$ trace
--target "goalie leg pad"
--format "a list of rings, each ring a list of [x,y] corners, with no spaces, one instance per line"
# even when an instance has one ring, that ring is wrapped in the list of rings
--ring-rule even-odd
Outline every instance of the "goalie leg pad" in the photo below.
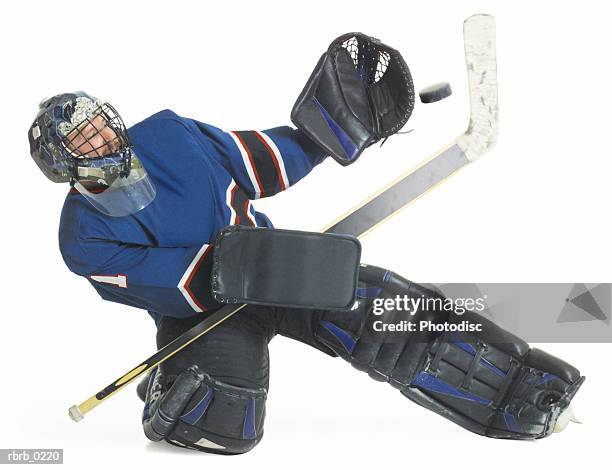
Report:
[[[275,332],[268,313],[262,308],[248,307],[248,313],[232,316],[208,334],[199,338],[153,369],[145,391],[145,404],[142,416],[143,431],[148,439],[155,441],[164,440],[171,444],[200,451],[225,454],[239,454],[251,450],[262,439],[269,372],[268,342]],[[161,316],[158,322],[157,343],[160,349],[201,320],[200,315],[183,319]]]
[[[376,380],[388,382],[408,398],[473,432],[490,437],[516,439],[535,439],[545,437],[552,433],[558,417],[567,407],[584,380],[577,369],[557,358],[537,349],[530,349],[528,344],[476,313],[467,312],[461,316],[433,310],[412,312],[394,311],[384,313],[388,322],[429,320],[435,324],[465,322],[469,325],[482,325],[482,331],[440,332],[434,330],[395,333],[374,331],[374,323],[381,318],[373,312],[374,299],[393,298],[398,295],[414,298],[444,299],[440,293],[406,280],[388,271],[369,266],[362,267],[358,295],[360,304],[355,310],[345,313],[328,312],[323,315],[315,333],[317,339],[358,369],[366,372]]]
[[[204,373],[202,384],[185,409],[178,422],[173,432],[166,440],[172,444],[185,446],[208,452],[235,454],[247,452],[256,446],[263,436],[263,426],[265,415],[266,393],[264,389],[253,389],[232,386],[213,379]]]
[[[263,436],[266,394],[265,389],[255,389],[233,386],[215,379],[201,372],[195,365],[179,375],[166,394],[159,398],[155,396],[157,390],[161,390],[163,386],[159,382],[165,380],[158,369],[151,377],[147,394],[147,403],[143,415],[144,431],[148,438],[155,441],[164,440],[173,445],[205,452],[224,454],[239,454],[249,451],[257,445]]]
[[[517,356],[510,352],[507,343],[484,343],[477,335],[465,334],[444,334],[435,340],[428,350],[410,385],[402,390],[403,394],[412,400],[444,416],[469,430],[489,437],[515,439],[536,439],[550,435],[561,412],[568,407],[571,400],[584,380],[576,369],[560,360],[537,349],[528,349],[524,355]],[[507,332],[501,330],[500,336]]]

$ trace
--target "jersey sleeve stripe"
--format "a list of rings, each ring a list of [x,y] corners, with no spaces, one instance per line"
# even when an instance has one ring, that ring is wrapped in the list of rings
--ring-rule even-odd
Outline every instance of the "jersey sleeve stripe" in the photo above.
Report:
[[[263,132],[257,132],[256,135],[262,142],[269,152],[273,159],[274,164],[277,171],[277,175],[281,184],[282,191],[283,190],[287,189],[290,185],[285,168],[284,161],[280,152],[278,148],[274,142],[272,138]]]
[[[213,245],[204,244],[193,259],[178,285],[178,287],[190,306],[197,312],[206,312],[213,311],[222,306],[214,298],[210,290],[210,280],[212,272],[213,261]]]
[[[206,311],[206,309],[195,296],[189,287],[191,281],[199,266],[204,259],[211,246],[212,245],[204,244],[200,249],[181,278],[177,287],[185,298],[188,303],[193,309],[195,311],[200,313]]]
[[[251,221],[252,222],[253,226],[257,227],[257,223],[254,216],[254,212],[252,204],[250,200],[247,200],[246,214],[247,216]]]
[[[233,139],[239,150],[246,170],[254,190],[254,198],[257,199],[263,196],[263,187],[256,169],[255,163],[252,155],[249,149],[244,142],[243,138],[239,134],[238,132],[230,131],[229,134]]]
[[[230,210],[230,216],[229,225],[249,225],[256,226],[255,220],[250,211],[251,206],[251,202],[244,191],[232,180],[226,191],[226,202]]]
[[[283,181],[279,162],[272,149],[264,139],[260,136],[258,132],[250,130],[251,131],[235,131],[234,133],[247,150],[250,157],[254,165],[254,171],[261,188],[261,197],[274,195],[283,189]]]
[[[230,211],[230,217],[228,225],[235,225],[236,223],[237,215],[235,210],[232,205],[234,191],[237,187],[237,185],[233,179],[226,190],[226,204]]]
[[[257,227],[257,222],[255,222],[255,219],[251,213],[251,207],[252,207],[250,199],[247,199],[244,208],[244,213],[251,222],[253,226],[253,227]]]

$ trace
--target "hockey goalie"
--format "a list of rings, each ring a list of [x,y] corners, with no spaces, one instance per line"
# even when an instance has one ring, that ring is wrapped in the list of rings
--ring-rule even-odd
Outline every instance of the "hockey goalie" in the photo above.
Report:
[[[226,131],[164,109],[127,129],[113,106],[84,92],[64,93],[43,101],[28,134],[32,157],[45,176],[53,182],[71,184],[61,215],[59,235],[62,257],[71,271],[87,279],[103,299],[146,310],[156,323],[158,348],[163,347],[226,303],[246,303],[246,307],[153,369],[137,387],[144,404],[142,423],[146,438],[196,450],[224,454],[239,454],[251,450],[262,440],[269,373],[268,344],[277,333],[301,342],[331,357],[339,357],[374,379],[396,387],[404,396],[471,431],[490,438],[535,439],[546,437],[562,424],[571,401],[584,379],[576,368],[535,348],[471,311],[459,317],[443,310],[390,311],[383,314],[396,320],[424,320],[438,324],[460,321],[484,326],[470,331],[377,332],[372,326],[379,316],[373,307],[382,300],[396,298],[442,299],[441,293],[409,281],[387,270],[360,264],[360,246],[354,237],[275,230],[266,215],[256,211],[251,202],[289,189],[329,155],[343,165],[353,164],[367,147],[398,132],[409,118],[415,103],[410,71],[398,51],[365,34],[351,33],[335,40],[319,61],[294,105],[291,117],[297,128],[282,126],[265,130]]]

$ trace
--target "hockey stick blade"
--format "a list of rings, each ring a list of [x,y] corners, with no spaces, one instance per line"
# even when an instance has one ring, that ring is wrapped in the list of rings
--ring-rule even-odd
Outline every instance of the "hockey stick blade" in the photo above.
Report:
[[[421,196],[435,187],[468,163],[472,162],[490,150],[497,140],[497,92],[494,17],[487,15],[473,15],[464,22],[464,43],[470,93],[471,116],[467,131],[446,147],[416,168],[412,169],[381,189],[337,220],[321,230],[321,232],[350,234],[360,238],[400,211]],[[239,311],[247,305],[228,304],[222,307],[137,366],[79,405],[72,406],[69,410],[69,416],[75,421],[80,421],[91,410],[133,381],[166,360]]]

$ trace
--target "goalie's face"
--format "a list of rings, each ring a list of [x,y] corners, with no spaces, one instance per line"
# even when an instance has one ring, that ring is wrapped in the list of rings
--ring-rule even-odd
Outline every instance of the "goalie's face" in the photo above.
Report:
[[[108,124],[107,118],[102,114],[98,114],[92,118],[86,120],[68,134],[66,138],[66,143],[69,151],[78,158],[94,158],[109,155],[119,151],[121,144],[121,140],[115,131]]]

